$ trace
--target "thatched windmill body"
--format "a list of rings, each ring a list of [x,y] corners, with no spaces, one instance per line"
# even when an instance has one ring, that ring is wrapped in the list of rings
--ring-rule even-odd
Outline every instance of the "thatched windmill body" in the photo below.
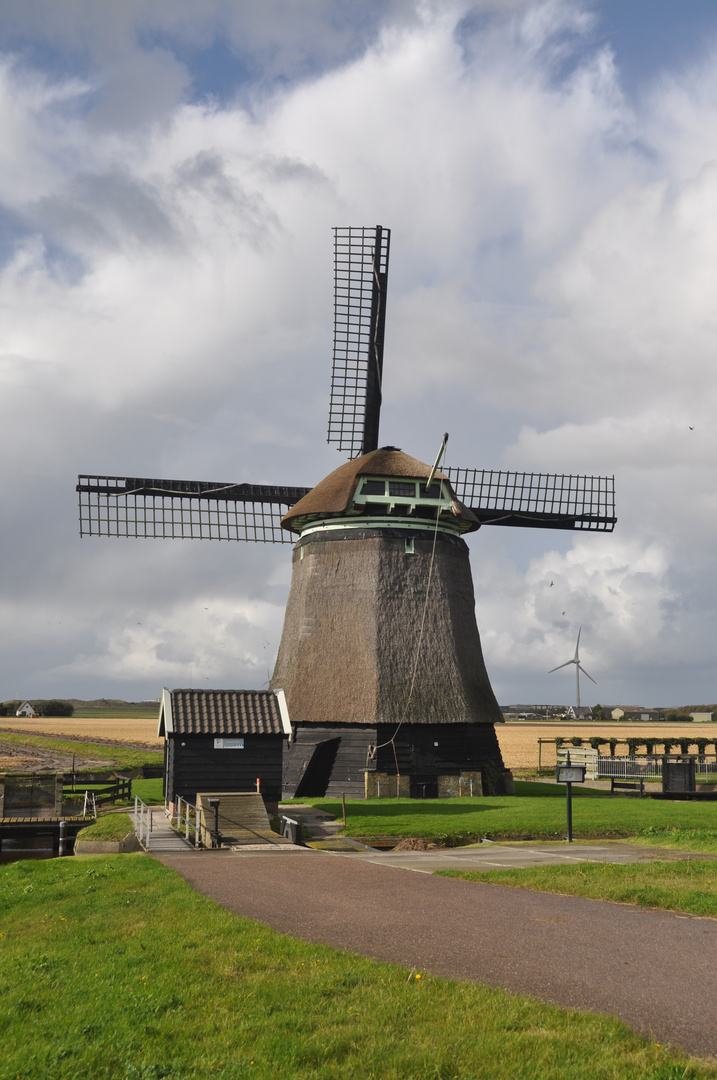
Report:
[[[335,229],[335,327],[329,439],[351,458],[312,489],[88,475],[79,477],[80,534],[137,537],[196,537],[278,542],[294,541],[292,581],[272,687],[285,692],[293,733],[284,768],[284,795],[361,794],[379,777],[392,794],[435,795],[481,775],[484,787],[505,791],[508,782],[493,725],[503,720],[484,665],[475,614],[468,550],[463,535],[485,524],[542,528],[611,531],[615,523],[612,478],[457,469],[432,468],[391,446],[378,447],[390,232],[379,229]]]

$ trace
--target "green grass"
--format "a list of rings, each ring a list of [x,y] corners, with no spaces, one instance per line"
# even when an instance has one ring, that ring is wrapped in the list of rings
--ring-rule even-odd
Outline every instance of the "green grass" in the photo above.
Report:
[[[562,838],[567,830],[564,787],[525,782],[516,784],[519,795],[475,798],[429,800],[387,799],[364,801],[347,801],[347,836],[368,841],[384,836],[420,837],[449,844],[463,843],[482,838],[516,840],[520,839],[553,840]],[[573,829],[575,838],[635,838],[643,843],[663,842],[693,850],[717,852],[717,816],[713,803],[658,801],[620,797],[584,788],[573,802]],[[334,799],[305,799],[338,818],[341,814],[341,802]],[[673,842],[679,836],[681,843]]]
[[[162,795],[163,783],[162,778],[157,778],[145,779],[137,778],[132,781],[132,794],[137,796],[148,805],[160,805],[164,803],[163,793]]]
[[[3,1046],[0,1080],[232,1080],[249,1076],[261,1080],[490,1080],[672,1080],[717,1077],[716,1068],[642,1039],[614,1018],[567,1011],[479,985],[444,980],[285,937],[257,923],[233,915],[193,891],[184,880],[146,855],[125,856],[15,863],[0,869],[0,1028]]]
[[[581,896],[596,899],[680,911],[717,918],[717,860],[687,860],[680,861],[614,865],[593,863],[489,871],[438,871],[437,875],[511,886],[546,892]]]
[[[163,752],[146,749],[136,749],[119,745],[110,746],[89,741],[20,734],[9,734],[3,732],[0,736],[0,750],[3,743],[25,746],[32,746],[69,755],[73,754],[88,758],[117,762],[120,768],[135,768],[145,764],[161,764],[163,760]]]
[[[128,814],[122,813],[112,813],[100,817],[86,828],[82,829],[78,834],[78,838],[84,840],[113,841],[121,841],[130,833],[134,832],[134,825]]]

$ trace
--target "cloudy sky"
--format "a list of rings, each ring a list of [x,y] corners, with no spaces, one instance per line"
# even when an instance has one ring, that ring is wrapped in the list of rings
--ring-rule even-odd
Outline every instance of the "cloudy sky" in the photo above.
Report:
[[[429,461],[447,429],[451,465],[616,475],[618,526],[611,536],[485,528],[470,539],[479,625],[489,672],[500,702],[571,702],[572,671],[546,672],[571,657],[580,625],[582,662],[598,684],[584,683],[583,703],[669,704],[715,702],[717,494],[714,474],[717,440],[717,9],[713,0],[484,0],[135,0],[99,5],[91,0],[5,0],[0,7],[0,376],[2,395],[0,695],[156,698],[163,686],[259,687],[266,685],[277,651],[290,573],[290,547],[194,541],[79,539],[74,488],[77,472],[311,485],[343,461],[325,442],[332,331],[332,225],[385,225],[393,229],[381,439]]]

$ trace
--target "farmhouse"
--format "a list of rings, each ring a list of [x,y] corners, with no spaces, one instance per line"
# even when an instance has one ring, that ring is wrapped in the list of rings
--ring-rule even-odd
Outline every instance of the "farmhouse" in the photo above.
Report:
[[[37,718],[39,714],[35,710],[33,706],[29,702],[25,701],[17,710],[15,715],[18,717]]]
[[[165,739],[164,796],[170,803],[180,796],[194,803],[199,792],[260,792],[269,808],[278,803],[282,789],[282,764],[284,745],[291,737],[291,727],[283,691],[164,689],[161,701],[157,736]]]

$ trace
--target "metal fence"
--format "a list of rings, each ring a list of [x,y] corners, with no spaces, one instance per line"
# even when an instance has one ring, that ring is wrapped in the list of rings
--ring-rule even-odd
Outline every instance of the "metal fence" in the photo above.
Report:
[[[662,775],[661,759],[655,758],[616,757],[599,757],[597,764],[597,771],[598,777],[612,777],[618,779],[636,778],[660,780]]]
[[[620,757],[600,756],[597,761],[597,777],[613,777],[617,779],[631,779],[662,780],[662,756],[630,757]],[[704,755],[696,760],[696,771],[697,777],[705,779],[717,775],[717,757],[708,757]]]

